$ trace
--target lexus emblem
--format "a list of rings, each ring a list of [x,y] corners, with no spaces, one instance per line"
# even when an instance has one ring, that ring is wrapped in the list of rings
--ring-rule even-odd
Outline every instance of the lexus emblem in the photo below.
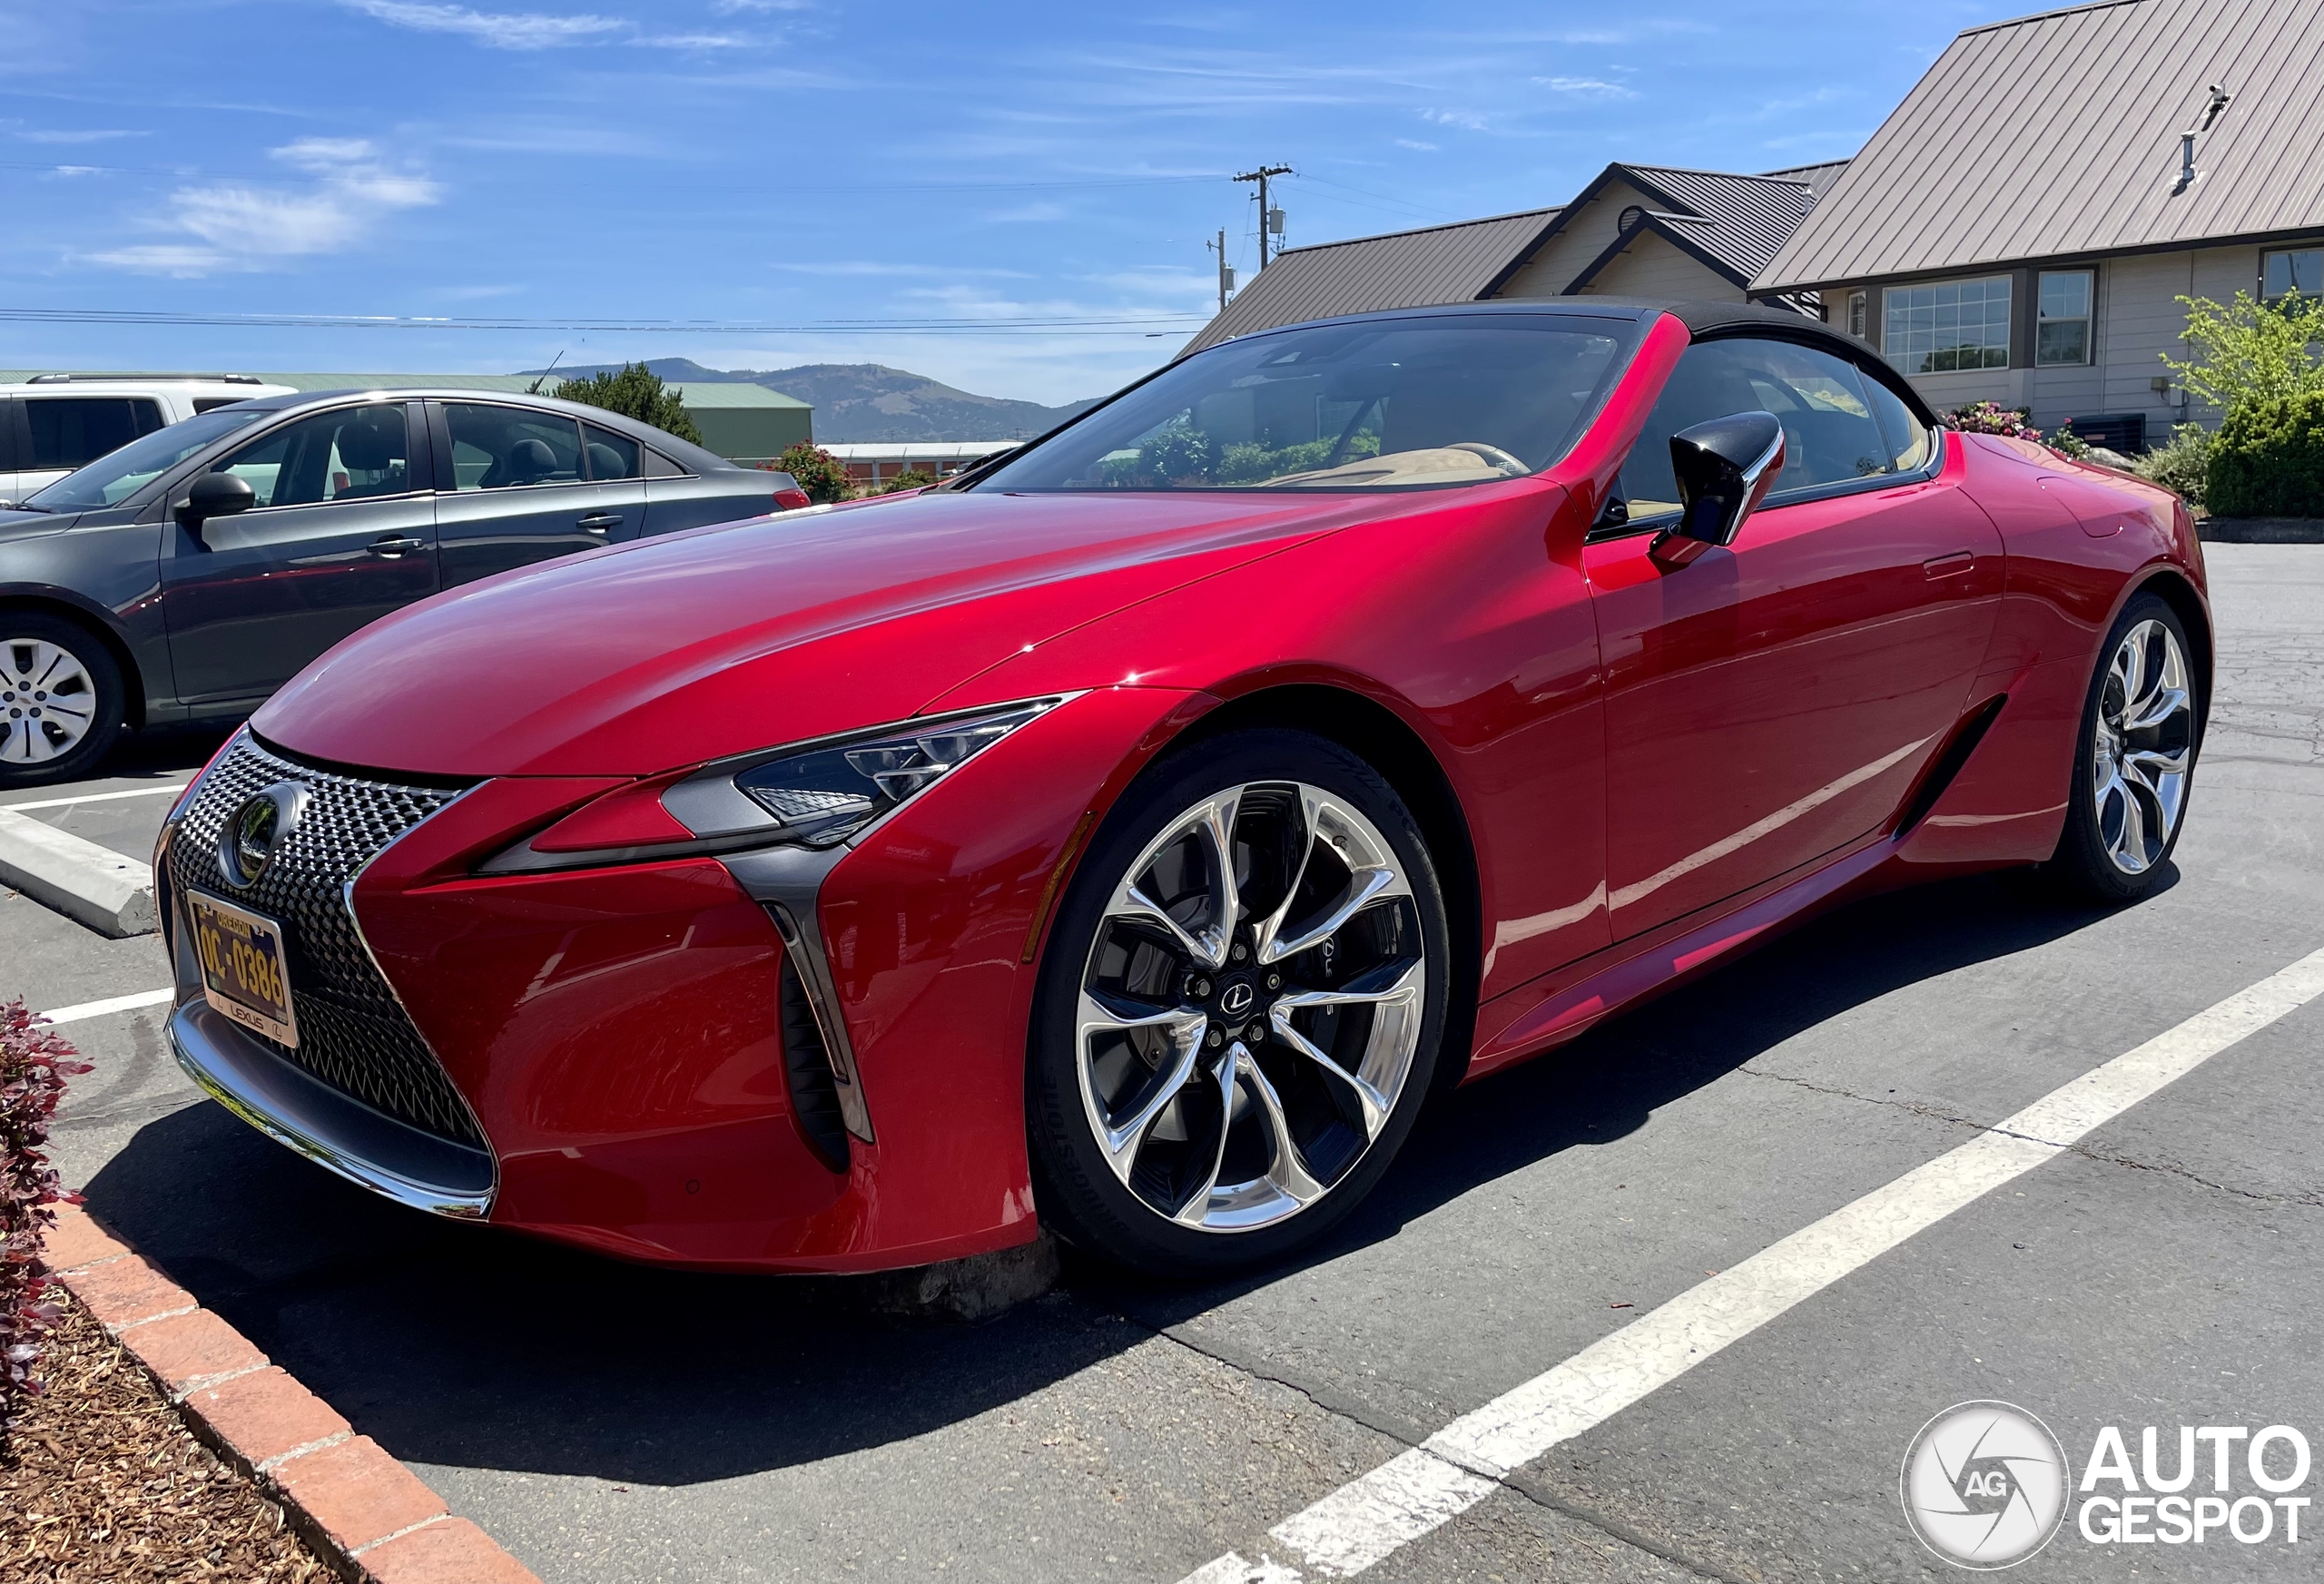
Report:
[[[298,824],[310,796],[306,787],[286,781],[265,788],[240,805],[220,832],[218,856],[223,879],[239,890],[255,885]]]
[[[1221,995],[1219,1005],[1222,1012],[1229,1018],[1241,1018],[1250,1010],[1256,999],[1255,992],[1249,982],[1237,980],[1226,986]]]

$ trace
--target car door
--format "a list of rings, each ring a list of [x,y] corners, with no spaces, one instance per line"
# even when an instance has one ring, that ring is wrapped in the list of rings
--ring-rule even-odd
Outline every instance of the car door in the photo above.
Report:
[[[162,601],[180,694],[190,704],[224,706],[261,699],[341,637],[438,587],[432,498],[424,487],[430,472],[419,404],[374,400],[295,417],[230,450],[206,470],[231,472],[251,484],[254,505],[241,513],[212,518],[194,530],[174,521],[167,526],[162,568]],[[183,483],[171,498],[182,502]]]
[[[508,402],[429,402],[444,459],[438,476],[437,525],[444,586],[453,586],[542,560],[602,546],[641,533],[645,517],[645,487],[637,465],[635,443],[594,424],[595,438],[585,445],[582,423],[568,413]],[[627,455],[628,476],[593,480],[590,459],[610,471]]]
[[[1609,898],[1616,939],[1634,935],[1790,871],[1875,830],[1896,811],[1966,706],[1968,690],[1991,641],[2003,581],[2003,546],[1992,521],[1959,489],[1960,465],[1879,379],[1822,349],[1769,337],[1746,336],[1698,342],[1681,358],[1626,464],[1618,489],[1630,520],[1602,526],[1584,551],[1607,674]],[[1745,410],[1774,411],[1786,428],[1784,469],[1764,506],[1744,523],[1734,543],[1672,570],[1648,556],[1655,531],[1674,520],[1676,498],[1668,438],[1692,424]]]
[[[757,469],[728,468],[707,474],[686,474],[679,466],[649,448],[646,455],[648,505],[647,532],[656,536],[714,524],[738,521],[774,510],[775,475]]]

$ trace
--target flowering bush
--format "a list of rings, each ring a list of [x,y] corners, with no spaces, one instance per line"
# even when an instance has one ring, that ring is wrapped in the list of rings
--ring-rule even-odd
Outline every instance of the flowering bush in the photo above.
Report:
[[[1945,427],[1964,432],[1994,435],[2042,442],[2043,431],[2027,426],[2028,410],[2002,408],[1998,403],[1987,400],[1952,408],[1940,416]]]
[[[807,441],[794,443],[766,467],[771,470],[788,472],[814,504],[822,504],[850,499],[855,491],[843,462],[828,451]]]
[[[55,1219],[51,1205],[76,1199],[63,1190],[42,1149],[65,1077],[90,1071],[66,1042],[38,1023],[19,999],[0,1006],[0,1437],[14,1426],[20,1400],[38,1394],[41,1385],[34,1374],[43,1336],[60,1318],[56,1305],[44,1298],[49,1281],[40,1259],[42,1234]]]
[[[2067,457],[2078,459],[2088,456],[2092,448],[2091,444],[2075,433],[2070,420],[2061,423],[2049,436],[2047,442],[2053,448]]]

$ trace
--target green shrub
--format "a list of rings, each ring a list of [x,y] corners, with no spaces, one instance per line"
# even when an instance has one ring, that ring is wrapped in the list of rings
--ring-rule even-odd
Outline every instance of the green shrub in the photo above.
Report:
[[[882,495],[931,487],[939,481],[934,476],[920,468],[911,468],[881,482],[876,493]]]
[[[1939,415],[1945,426],[1958,431],[2015,438],[2039,442],[2043,439],[2043,431],[2028,426],[2029,409],[2004,408],[1990,399],[1954,408]]]
[[[2218,436],[2209,467],[2205,499],[2211,513],[2230,517],[2324,517],[2324,387],[2300,395],[2240,402],[2230,409]]]
[[[2244,403],[2299,397],[2324,391],[2324,364],[2311,348],[2324,338],[2324,300],[2295,294],[2272,304],[2257,300],[2249,292],[2240,291],[2229,305],[2182,295],[2176,300],[2190,310],[2185,335],[2198,355],[2184,361],[2163,355],[2162,359],[2189,392],[2230,412]]]
[[[701,432],[684,407],[681,398],[643,364],[625,364],[618,372],[601,372],[585,379],[561,380],[550,394],[558,398],[594,406],[644,422],[686,441],[702,444]]]
[[[2060,424],[2050,433],[2047,441],[2051,448],[2065,457],[2076,459],[2087,457],[2092,448],[2089,443],[2074,432],[2069,420]]]
[[[851,498],[855,491],[844,463],[829,452],[807,441],[800,441],[784,450],[771,466],[773,469],[789,473],[814,504],[824,504]]]
[[[2212,434],[2197,423],[2175,425],[2170,442],[2133,460],[2132,469],[2137,475],[2174,492],[2191,505],[2204,504],[2206,478],[2213,448]]]

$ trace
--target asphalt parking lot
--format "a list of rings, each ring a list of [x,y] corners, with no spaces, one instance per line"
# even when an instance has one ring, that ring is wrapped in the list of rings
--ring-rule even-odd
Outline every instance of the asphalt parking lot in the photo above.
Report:
[[[1854,905],[1531,1066],[1455,1094],[1424,1117],[1396,1172],[1337,1238],[1302,1267],[1211,1290],[1136,1288],[1070,1263],[1058,1292],[979,1326],[877,1313],[863,1284],[645,1271],[419,1217],[325,1176],[194,1096],[166,1054],[158,1008],[84,1018],[65,1029],[93,1061],[55,1130],[54,1156],[96,1211],[551,1583],[804,1579],[1290,1579],[1272,1528],[1480,1408],[1838,1209],[1975,1139],[1988,1127],[2324,947],[2324,547],[2210,546],[2222,656],[2218,695],[2173,884],[2142,907],[2112,914],[2063,908],[2010,876],[1959,881]],[[2241,1038],[2041,1164],[1979,1195],[1507,1476],[1364,1574],[1378,1580],[1894,1580],[1955,1576],[1915,1540],[1899,1511],[1897,1469],[1916,1430],[1951,1403],[1998,1398],[2041,1416],[2081,1477],[2102,1427],[2158,1427],[2170,1464],[2181,1426],[2300,1426],[2324,1454],[2324,1176],[2316,1165],[2324,997]],[[19,896],[0,896],[0,995],[59,1008],[165,984],[155,940],[104,940]],[[2141,1545],[2085,1540],[2073,1520],[2016,1578],[2313,1579],[2324,1524],[2299,1538]],[[166,795],[41,810],[40,816],[127,852],[151,842]],[[156,744],[90,792],[138,791],[181,782],[212,743]],[[68,796],[59,789],[0,796],[0,807]],[[2230,1500],[2255,1492],[2237,1458]]]

